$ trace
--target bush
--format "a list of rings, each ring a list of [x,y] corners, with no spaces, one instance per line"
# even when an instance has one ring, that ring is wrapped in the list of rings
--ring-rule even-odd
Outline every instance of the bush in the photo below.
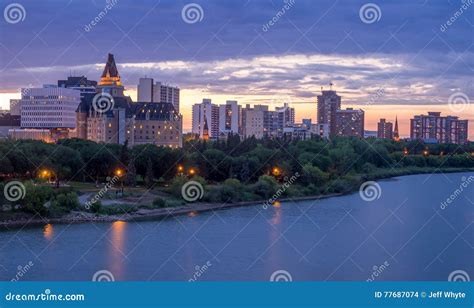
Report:
[[[278,188],[278,184],[274,177],[264,175],[259,177],[258,181],[253,185],[252,186],[252,192],[259,196],[263,199],[267,199],[274,195],[276,191]]]
[[[161,208],[165,208],[166,206],[166,202],[163,198],[159,197],[158,197],[154,199],[152,205],[153,203],[153,207]]]

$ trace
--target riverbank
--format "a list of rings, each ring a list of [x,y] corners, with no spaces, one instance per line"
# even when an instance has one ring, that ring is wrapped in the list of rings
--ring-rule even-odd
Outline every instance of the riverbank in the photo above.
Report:
[[[218,210],[247,206],[265,205],[269,200],[256,200],[251,201],[224,203],[191,203],[174,207],[154,209],[139,208],[135,212],[123,214],[111,215],[100,215],[88,212],[74,211],[58,218],[37,218],[37,215],[32,215],[24,218],[0,221],[0,230],[18,229],[30,226],[38,226],[48,224],[71,224],[93,222],[135,221],[151,220],[162,219],[174,216],[183,215],[196,215],[197,213]],[[412,168],[408,169],[401,169],[383,170],[367,175],[359,175],[359,183],[370,180],[386,180],[397,177],[421,174],[446,173],[452,173],[473,172],[474,169],[470,168],[461,169],[457,168],[433,169],[419,168]],[[293,201],[317,200],[350,194],[357,190],[360,184],[348,189],[344,192],[286,198],[279,198],[278,202]]]
[[[190,203],[187,205],[170,208],[154,209],[140,209],[133,213],[129,213],[120,215],[98,215],[91,213],[74,211],[60,218],[47,218],[39,219],[34,216],[28,219],[5,221],[0,221],[0,230],[16,229],[31,226],[38,226],[48,224],[71,224],[93,222],[135,221],[162,219],[174,216],[185,215],[194,215],[198,213],[219,210],[248,206],[264,205],[267,200],[253,201],[227,203],[222,204],[216,203]],[[303,197],[287,198],[280,199],[279,202],[292,201],[316,200],[334,197],[344,195],[342,194],[329,194],[327,195],[307,196]]]

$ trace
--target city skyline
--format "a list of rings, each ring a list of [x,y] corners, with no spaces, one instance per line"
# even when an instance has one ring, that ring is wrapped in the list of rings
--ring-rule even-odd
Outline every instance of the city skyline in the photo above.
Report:
[[[393,121],[398,115],[401,137],[409,137],[409,119],[414,115],[434,111],[474,120],[474,106],[469,102],[474,95],[472,84],[473,61],[470,17],[473,11],[470,5],[449,27],[443,26],[464,3],[460,1],[433,3],[419,0],[407,3],[403,11],[393,3],[376,3],[379,12],[376,20],[364,20],[360,14],[364,1],[356,1],[342,4],[337,1],[321,1],[316,5],[310,1],[296,1],[282,2],[251,1],[230,3],[196,2],[200,17],[197,21],[184,19],[182,13],[187,2],[179,3],[164,1],[145,7],[125,1],[109,1],[110,9],[104,14],[106,1],[56,3],[53,11],[50,3],[40,5],[29,0],[21,3],[27,15],[22,22],[12,23],[4,21],[0,24],[2,56],[0,60],[0,106],[7,109],[9,99],[18,98],[21,87],[39,87],[71,75],[84,75],[93,81],[99,78],[105,54],[110,51],[115,54],[127,94],[136,101],[138,79],[145,76],[181,88],[181,95],[184,131],[191,131],[191,106],[207,97],[218,103],[236,99],[240,105],[269,104],[275,107],[289,101],[296,110],[296,121],[310,117],[316,122],[316,98],[322,86],[328,88],[331,81],[347,107],[366,110],[366,130],[375,131],[380,117]],[[461,92],[467,99],[461,111],[449,106],[450,96]],[[102,16],[94,26],[89,23],[98,16]],[[474,124],[468,137],[474,138]],[[305,14],[312,9],[316,14]]]

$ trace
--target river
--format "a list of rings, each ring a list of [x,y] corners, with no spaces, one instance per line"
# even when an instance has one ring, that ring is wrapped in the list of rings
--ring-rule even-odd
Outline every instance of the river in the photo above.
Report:
[[[461,269],[474,278],[474,181],[469,181],[471,173],[446,174],[406,176],[378,182],[380,189],[379,198],[371,202],[363,200],[359,193],[314,201],[285,202],[266,209],[259,205],[182,216],[156,221],[93,223],[66,225],[50,225],[0,232],[0,280],[91,280],[95,273],[112,276],[117,281],[129,280],[226,281],[232,280],[251,281],[268,281],[274,272],[276,279],[309,280],[412,280],[433,280],[446,281],[450,273]],[[451,203],[442,203],[452,197]]]

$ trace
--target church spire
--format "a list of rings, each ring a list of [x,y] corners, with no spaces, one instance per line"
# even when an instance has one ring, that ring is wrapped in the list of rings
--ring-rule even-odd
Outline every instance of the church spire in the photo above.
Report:
[[[202,139],[204,140],[208,140],[209,138],[209,132],[207,119],[206,115],[204,115],[204,119],[203,134]]]
[[[400,139],[399,135],[398,120],[397,115],[396,117],[395,124],[394,128],[393,137],[395,141],[399,141]]]

